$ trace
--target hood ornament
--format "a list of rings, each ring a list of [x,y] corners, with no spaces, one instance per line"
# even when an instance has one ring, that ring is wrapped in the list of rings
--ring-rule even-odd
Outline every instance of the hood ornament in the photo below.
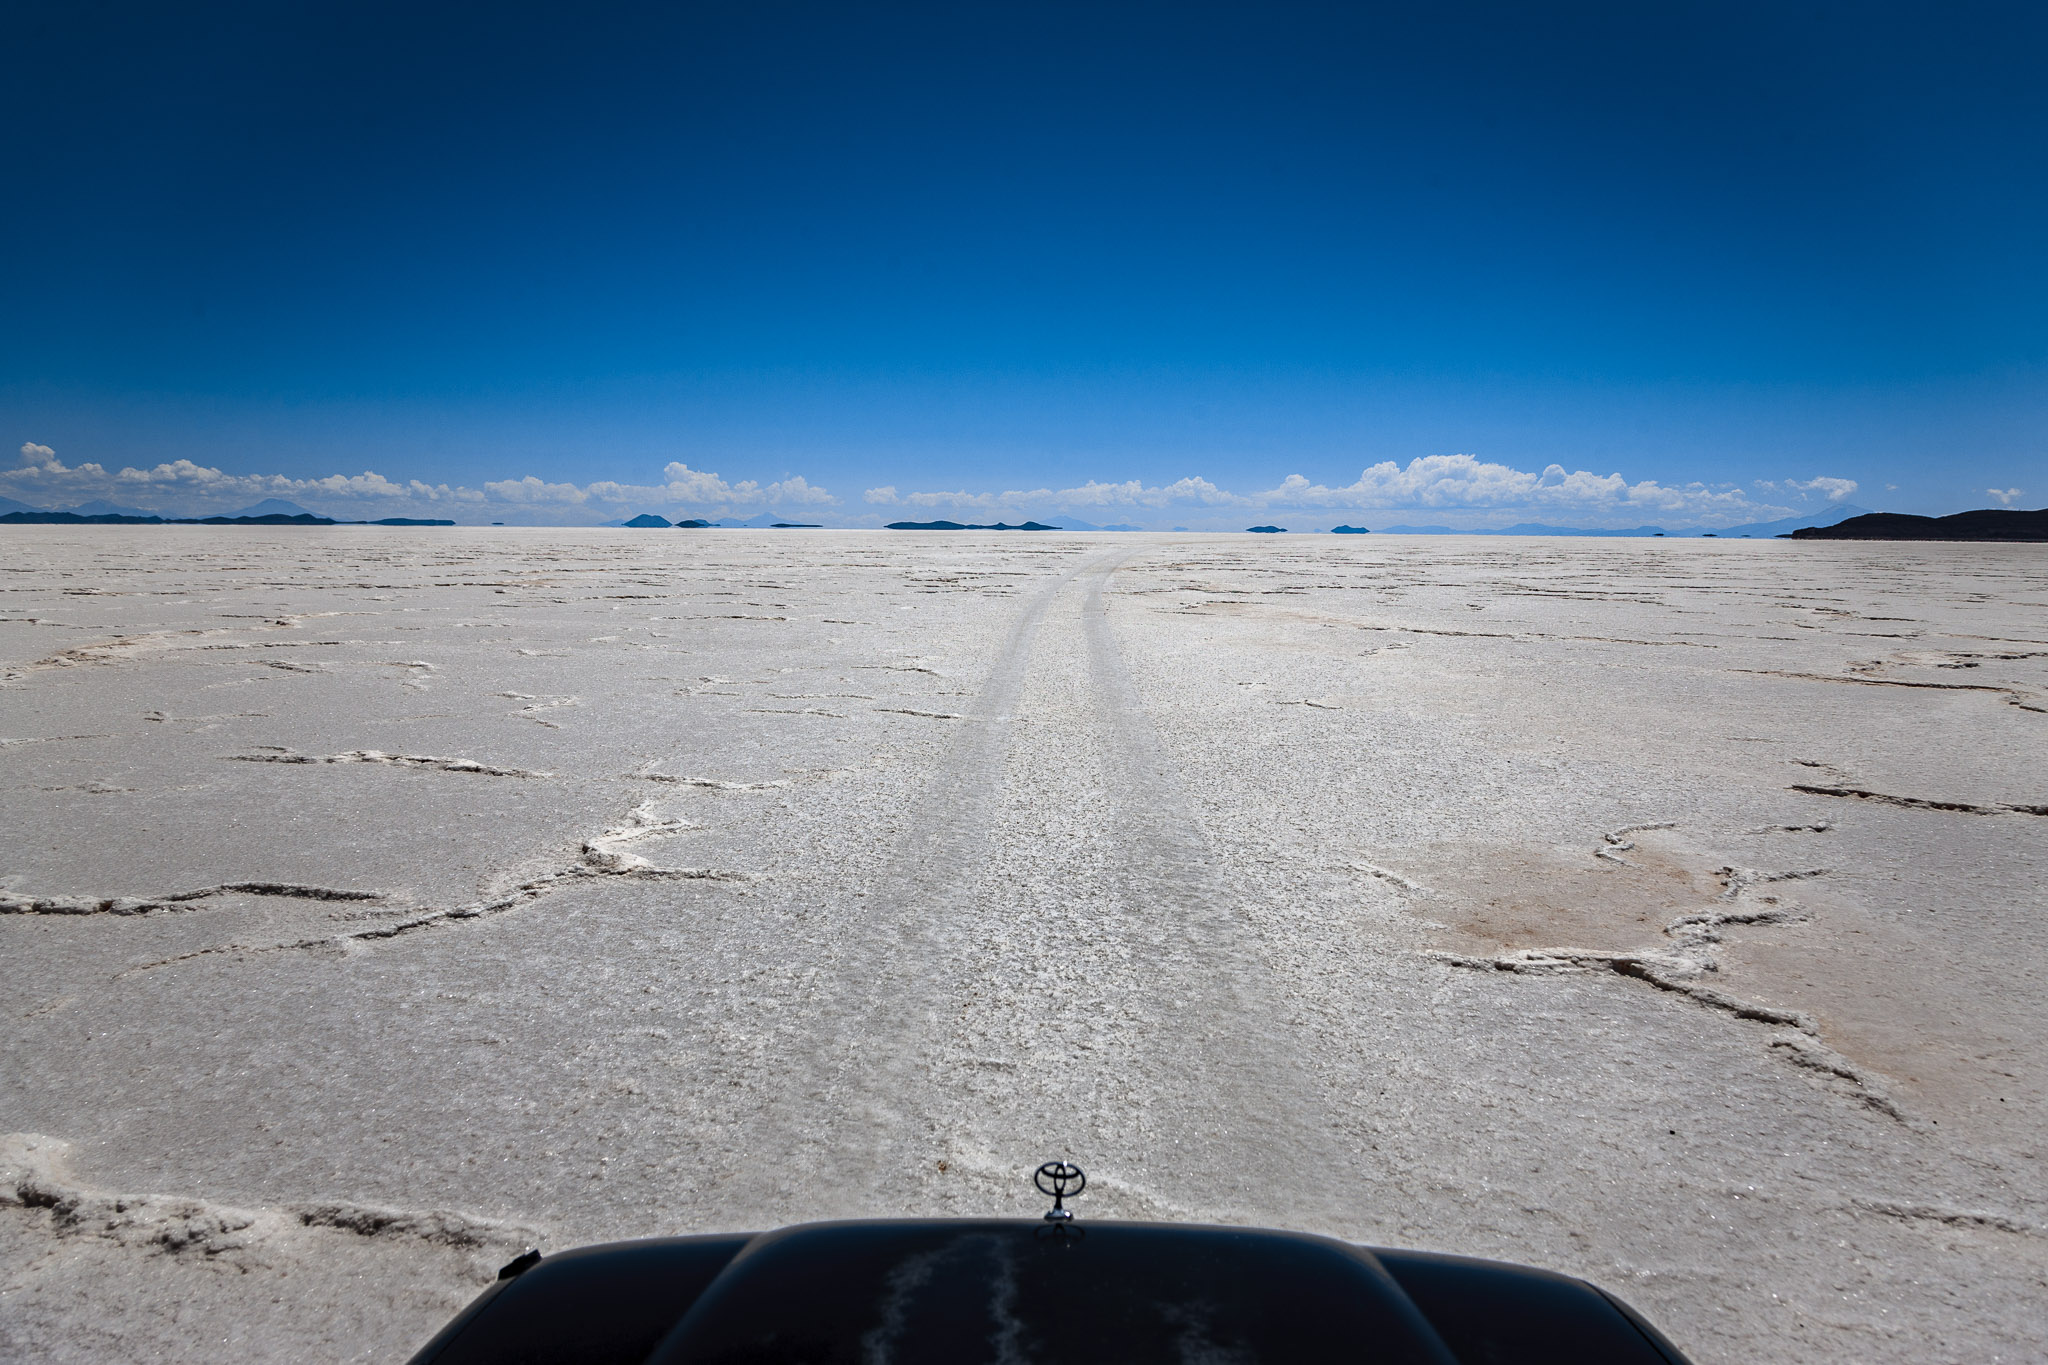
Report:
[[[1050,1161],[1039,1166],[1033,1176],[1034,1185],[1041,1193],[1054,1197],[1054,1207],[1043,1215],[1046,1221],[1061,1224],[1071,1222],[1074,1216],[1072,1211],[1064,1207],[1064,1199],[1078,1196],[1085,1188],[1088,1179],[1078,1165],[1060,1161]]]

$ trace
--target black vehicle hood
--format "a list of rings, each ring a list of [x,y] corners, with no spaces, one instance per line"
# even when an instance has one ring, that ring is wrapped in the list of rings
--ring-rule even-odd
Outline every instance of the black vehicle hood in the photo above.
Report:
[[[1044,1361],[1096,1365],[1343,1361],[1417,1365],[1679,1365],[1683,1357],[1634,1314],[1584,1281],[1503,1263],[1363,1248],[1327,1238],[1252,1229],[1147,1223],[926,1220],[810,1224],[749,1237],[665,1239],[588,1248],[552,1256],[487,1294],[414,1359],[414,1365],[959,1365]]]

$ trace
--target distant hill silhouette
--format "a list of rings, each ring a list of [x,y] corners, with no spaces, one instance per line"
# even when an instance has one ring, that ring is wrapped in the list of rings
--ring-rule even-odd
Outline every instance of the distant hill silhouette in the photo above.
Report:
[[[115,514],[82,515],[74,512],[10,511],[0,515],[0,524],[56,524],[60,525],[109,524],[164,524],[163,518],[153,516],[143,517]]]
[[[1788,533],[1793,539],[2048,542],[2048,510],[1977,509],[1938,518],[1898,513],[1868,513],[1830,526],[1802,528]]]
[[[1254,533],[1271,534],[1285,533],[1286,528],[1273,525],[1261,525],[1246,528],[1248,532]]]
[[[200,518],[166,518],[154,515],[88,514],[69,512],[10,511],[0,515],[0,524],[107,525],[314,526],[357,525],[402,526],[454,526],[453,520],[432,519],[388,518],[372,522],[342,522],[308,513],[294,515],[274,514],[255,516],[215,516]]]
[[[298,504],[279,498],[272,497],[228,515],[234,518],[256,518],[268,516],[319,516]],[[126,510],[130,509],[97,508],[94,510]]]
[[[1000,523],[994,524],[963,524],[949,521],[911,522],[889,523],[886,529],[897,530],[944,531],[979,530],[1010,531],[1042,531],[1063,529],[1032,521],[1015,526]]]
[[[624,526],[630,528],[668,528],[672,525],[667,519],[655,514],[640,514],[624,522]]]

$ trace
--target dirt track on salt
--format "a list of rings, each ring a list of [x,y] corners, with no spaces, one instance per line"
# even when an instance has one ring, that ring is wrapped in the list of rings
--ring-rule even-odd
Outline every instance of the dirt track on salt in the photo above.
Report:
[[[197,528],[8,528],[0,585],[0,1011],[0,1357],[401,1361],[519,1248],[851,1216],[1036,1214],[1024,1173],[1054,1155],[1089,1169],[1082,1215],[1251,1223],[1530,1262],[1586,1276],[1636,1304],[1700,1361],[2029,1361],[2048,1347],[2048,560],[2039,547],[1553,539]]]

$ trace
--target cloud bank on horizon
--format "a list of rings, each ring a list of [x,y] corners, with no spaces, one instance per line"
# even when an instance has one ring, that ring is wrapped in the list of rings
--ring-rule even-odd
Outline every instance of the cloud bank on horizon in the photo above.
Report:
[[[222,514],[258,498],[287,498],[338,517],[429,516],[468,522],[588,526],[645,511],[715,517],[783,510],[836,526],[876,526],[911,515],[934,520],[944,514],[1022,520],[1033,515],[1109,516],[1148,528],[1232,529],[1248,513],[1386,514],[1423,513],[1460,529],[1483,529],[1537,517],[1622,530],[1653,518],[1707,528],[1789,517],[1847,500],[1859,488],[1856,480],[1827,476],[1756,481],[1749,487],[1700,481],[1677,485],[1547,466],[1532,472],[1464,453],[1374,463],[1350,483],[1331,487],[1292,473],[1271,488],[1235,492],[1196,475],[1161,485],[1090,480],[1076,487],[1002,491],[865,489],[856,504],[797,475],[770,482],[734,480],[672,460],[656,484],[550,482],[533,475],[483,482],[479,488],[388,477],[375,471],[315,478],[233,473],[187,460],[111,470],[96,461],[67,466],[52,447],[31,441],[21,445],[19,466],[0,472],[0,495],[50,509],[97,500],[179,515]],[[2008,502],[2018,490],[1993,491]]]

